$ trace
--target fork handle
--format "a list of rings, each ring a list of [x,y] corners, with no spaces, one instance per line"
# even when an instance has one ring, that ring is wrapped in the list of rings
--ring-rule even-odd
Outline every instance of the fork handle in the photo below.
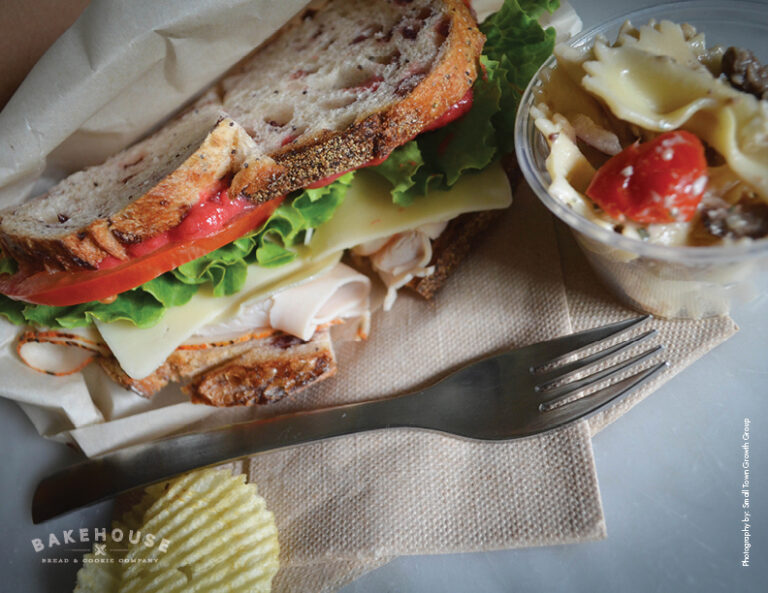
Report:
[[[182,435],[128,447],[66,468],[45,478],[38,485],[32,501],[32,517],[35,524],[88,505],[97,503],[132,489],[148,485],[197,468],[211,466],[262,452],[359,432],[390,427],[418,426],[414,404],[421,391],[382,400],[350,404],[331,408],[295,413],[233,425],[199,433]]]

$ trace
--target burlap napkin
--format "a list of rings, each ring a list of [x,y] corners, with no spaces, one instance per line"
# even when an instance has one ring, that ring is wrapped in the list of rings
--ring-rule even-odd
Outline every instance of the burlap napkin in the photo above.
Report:
[[[733,322],[726,318],[695,322],[652,322],[659,330],[671,367],[625,402],[589,420],[543,436],[504,443],[475,442],[413,430],[390,430],[353,436],[253,457],[243,466],[275,512],[281,536],[283,567],[276,581],[276,591],[331,592],[398,555],[462,552],[586,541],[606,536],[591,446],[590,435],[618,417],[663,382],[736,331]],[[273,413],[372,398],[413,388],[459,364],[491,352],[549,338],[634,314],[604,293],[566,232],[560,233],[561,259],[553,220],[525,187],[489,234],[456,273],[432,305],[403,296],[390,314],[376,316],[369,343],[341,345],[339,374],[310,393],[272,408]]]

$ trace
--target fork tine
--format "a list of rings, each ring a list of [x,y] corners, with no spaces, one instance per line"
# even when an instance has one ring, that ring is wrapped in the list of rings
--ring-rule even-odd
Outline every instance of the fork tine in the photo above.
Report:
[[[622,371],[634,365],[651,357],[663,349],[663,346],[659,345],[640,354],[605,368],[579,380],[568,383],[560,387],[547,391],[543,391],[542,403],[540,409],[544,411],[551,409],[559,402],[574,394],[580,390],[591,386],[602,380],[615,376]]]
[[[648,380],[660,370],[667,367],[668,363],[664,361],[586,396],[546,412],[548,425],[559,426],[592,414],[609,404],[630,393],[637,387]]]
[[[658,332],[654,328],[644,333],[587,356],[579,359],[571,363],[566,364],[539,375],[541,382],[535,386],[537,391],[542,391],[548,388],[552,383],[566,379],[576,372],[608,358],[628,349],[640,343],[653,336]]]
[[[529,367],[532,372],[539,368],[555,362],[567,355],[576,353],[583,349],[596,344],[613,336],[623,332],[641,323],[651,316],[647,315],[618,322],[554,339],[549,341],[529,346],[520,350],[536,362]]]

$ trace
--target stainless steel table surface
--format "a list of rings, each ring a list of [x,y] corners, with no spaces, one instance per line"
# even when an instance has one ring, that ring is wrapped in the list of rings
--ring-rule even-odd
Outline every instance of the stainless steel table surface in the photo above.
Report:
[[[345,587],[342,593],[428,591],[490,593],[524,592],[681,591],[698,592],[768,590],[768,320],[768,296],[762,297],[732,314],[742,329],[736,336],[695,363],[594,438],[594,450],[608,533],[607,539],[593,543],[470,554],[400,558]],[[107,526],[111,508],[107,503],[37,526],[32,525],[29,512],[32,493],[39,478],[80,458],[76,453],[59,444],[41,439],[20,409],[11,402],[0,401],[0,592],[64,592],[72,590],[77,565],[41,565],[30,540],[64,529]],[[752,555],[750,567],[742,567],[742,436],[745,417],[751,420]],[[571,0],[586,26],[655,2]]]

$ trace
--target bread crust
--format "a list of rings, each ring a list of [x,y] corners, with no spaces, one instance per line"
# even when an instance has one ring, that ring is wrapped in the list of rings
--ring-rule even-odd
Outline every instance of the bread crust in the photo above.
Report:
[[[336,371],[336,362],[328,329],[321,329],[307,342],[280,332],[268,336],[235,343],[229,345],[196,350],[176,350],[161,367],[145,378],[133,379],[124,372],[114,357],[101,357],[98,362],[113,381],[148,399],[171,383],[183,383],[182,390],[189,395],[192,402],[221,407],[272,403],[333,375]]]
[[[220,407],[225,407],[273,403],[300,391],[336,373],[336,365],[327,329],[314,335],[312,340],[306,343],[290,336],[281,336],[288,339],[283,345],[273,345],[265,350],[252,348],[241,355],[197,376],[182,388],[193,403],[200,403]]]
[[[0,248],[24,266],[34,269],[43,268],[51,272],[95,269],[104,258],[110,256],[123,260],[128,259],[126,246],[149,239],[179,225],[200,196],[224,178],[233,177],[229,192],[231,197],[240,196],[260,202],[298,190],[311,183],[386,156],[395,148],[411,139],[463,97],[472,85],[477,75],[477,62],[484,40],[463,0],[443,0],[445,11],[444,27],[448,34],[431,72],[414,72],[402,80],[404,92],[402,101],[361,118],[341,131],[322,131],[310,138],[298,140],[269,155],[257,154],[255,143],[240,126],[227,117],[219,120],[199,147],[175,170],[116,214],[95,220],[86,226],[58,236],[34,236],[11,231],[3,219],[14,216],[15,208],[0,214]],[[197,104],[198,108],[215,108],[217,93],[213,89]],[[129,160],[140,155],[140,143],[119,156]]]

